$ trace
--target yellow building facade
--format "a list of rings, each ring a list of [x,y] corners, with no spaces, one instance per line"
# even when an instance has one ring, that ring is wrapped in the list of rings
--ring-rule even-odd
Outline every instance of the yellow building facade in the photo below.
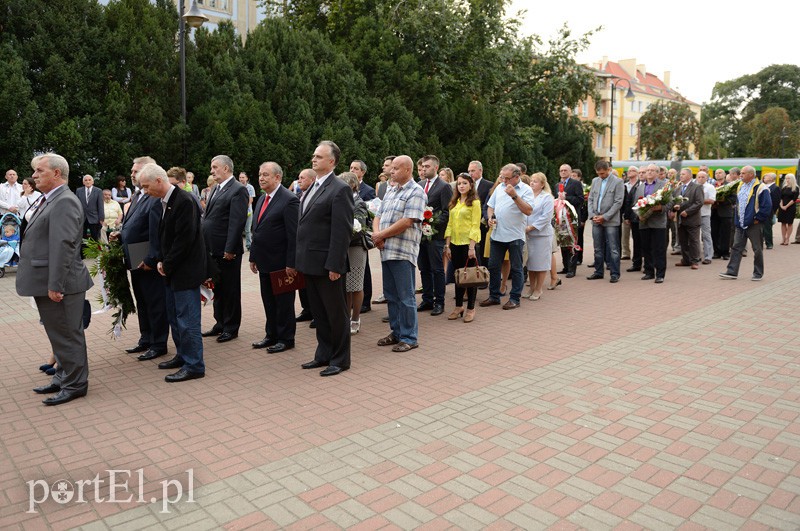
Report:
[[[581,120],[588,120],[607,126],[603,133],[595,133],[593,141],[594,150],[597,157],[606,160],[625,160],[646,159],[646,153],[639,154],[638,135],[638,120],[650,105],[658,101],[677,101],[687,103],[699,121],[701,108],[699,104],[689,101],[669,86],[670,80],[670,72],[665,72],[662,79],[647,71],[645,65],[637,63],[636,59],[627,59],[613,62],[604,57],[602,61],[589,66],[598,78],[600,100],[599,105],[592,99],[580,103],[575,111]],[[629,89],[633,92],[634,97],[632,101],[625,99]],[[611,127],[612,91],[614,95],[613,108],[613,128]],[[616,84],[616,90],[612,89],[612,84]]]
[[[204,26],[211,30],[224,20],[231,20],[239,34],[246,38],[248,32],[253,30],[266,16],[264,8],[259,6],[257,0],[195,0],[202,13],[209,17],[209,22]],[[188,10],[193,0],[184,0],[185,8]],[[177,6],[180,0],[174,0]]]

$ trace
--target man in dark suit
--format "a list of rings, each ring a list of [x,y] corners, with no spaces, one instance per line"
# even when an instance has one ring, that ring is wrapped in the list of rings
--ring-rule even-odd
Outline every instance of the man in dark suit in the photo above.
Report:
[[[159,225],[160,260],[157,264],[157,270],[165,285],[167,314],[177,352],[171,360],[159,364],[159,369],[180,369],[164,378],[166,382],[171,383],[203,378],[205,373],[201,332],[201,309],[200,286],[206,279],[206,255],[200,225],[200,207],[189,193],[169,183],[166,170],[153,163],[144,165],[139,174],[139,185],[143,191],[160,202],[163,215]]]
[[[317,177],[316,182],[306,194],[300,206],[300,219],[298,227],[295,268],[305,275],[308,298],[315,321],[318,345],[313,360],[302,365],[303,370],[328,366],[319,375],[326,376],[336,375],[350,368],[350,321],[346,305],[345,276],[348,270],[348,249],[353,229],[354,203],[351,188],[335,176],[334,170],[339,161],[340,151],[337,145],[330,141],[322,141],[315,150],[312,159],[312,167]]]
[[[264,305],[266,317],[265,338],[252,344],[253,348],[267,348],[268,353],[277,353],[294,348],[296,325],[294,313],[295,295],[294,291],[280,294],[273,294],[270,272],[286,270],[287,274],[294,275],[299,205],[299,199],[282,185],[283,171],[276,162],[264,162],[259,169],[259,184],[264,193],[257,201],[253,210],[252,241],[249,258],[251,271],[259,276],[262,301]]]
[[[137,359],[142,362],[166,355],[169,331],[164,284],[156,269],[160,252],[160,246],[158,230],[162,215],[161,203],[155,198],[144,194],[138,186],[138,174],[144,165],[155,162],[151,157],[140,157],[133,160],[131,171],[132,183],[137,187],[124,217],[120,232],[111,234],[111,240],[119,237],[123,245],[127,267],[131,270],[131,282],[136,305],[140,334],[138,344],[125,350],[129,354],[141,353]],[[130,246],[147,242],[147,252],[142,260],[135,258],[139,263],[131,263]]]
[[[84,187],[76,190],[76,194],[83,208],[84,214],[84,235],[88,233],[94,240],[99,240],[100,236],[101,225],[104,220],[104,211],[102,191],[98,188],[93,186],[94,180],[92,176],[87,174],[83,178],[83,183]]]
[[[427,155],[421,159],[422,179],[419,183],[426,195],[427,201],[427,206],[433,209],[433,220],[438,220],[430,225],[436,232],[428,240],[424,235],[419,247],[418,265],[423,290],[421,302],[416,311],[431,311],[432,316],[441,315],[444,311],[444,303],[446,279],[443,265],[444,235],[449,220],[449,203],[452,196],[452,186],[438,178],[439,159],[433,155]]]
[[[313,185],[316,180],[316,175],[312,169],[308,168],[301,171],[298,175],[298,191],[296,195],[299,201],[302,202],[304,195]],[[312,321],[310,327],[315,328],[315,324],[311,312],[306,288],[298,289],[298,295],[301,305],[301,312],[296,318],[296,322]]]
[[[356,175],[359,181],[359,186],[358,193],[360,198],[366,202],[373,200],[377,197],[375,188],[363,182],[364,177],[367,172],[367,166],[362,160],[353,160],[350,165],[350,171]],[[364,297],[360,312],[365,313],[371,311],[372,289],[371,270],[370,268],[369,257],[367,257],[364,278]]]
[[[207,251],[215,261],[220,274],[215,281],[213,306],[215,325],[209,330],[202,333],[203,337],[217,336],[217,342],[227,342],[237,337],[241,321],[241,265],[244,248],[242,237],[246,221],[249,202],[249,196],[246,188],[233,177],[233,162],[227,155],[218,155],[211,160],[211,174],[218,184],[212,191],[208,200],[202,224],[203,235]]]
[[[675,266],[689,266],[693,269],[698,269],[701,261],[700,235],[701,215],[701,208],[704,202],[703,187],[692,180],[692,171],[688,168],[683,168],[679,175],[680,182],[675,191],[675,195],[685,199],[674,206],[669,218],[678,220],[678,235],[682,258]]]
[[[53,153],[48,153],[32,159],[33,178],[37,188],[43,195],[31,208],[30,221],[23,222],[19,266],[16,278],[16,288],[18,295],[34,299],[57,362],[58,368],[49,385],[35,388],[34,392],[41,394],[58,393],[42,401],[46,405],[58,405],[86,395],[88,388],[88,363],[83,321],[84,294],[93,284],[80,255],[84,214],[79,200],[69,192],[67,185],[69,166],[65,158]]]
[[[572,168],[567,164],[562,164],[559,169],[560,180],[554,190],[554,195],[558,198],[566,201],[574,207],[576,215],[579,215],[582,206],[584,202],[583,190],[581,184],[577,181],[571,178]],[[562,270],[558,272],[566,275],[567,279],[576,276],[577,256],[572,247],[561,247],[562,265]],[[563,186],[563,192],[560,191]]]
[[[776,184],[777,174],[770,172],[763,175],[762,180],[763,184],[769,189],[773,208],[773,216],[768,219],[762,226],[763,239],[766,249],[773,249],[773,221],[781,202],[781,190]]]
[[[487,244],[486,240],[486,236],[488,232],[488,221],[486,215],[486,211],[490,193],[493,183],[483,177],[483,167],[480,161],[474,160],[469,163],[468,168],[468,172],[472,178],[475,184],[475,189],[481,204],[482,218],[480,227],[481,233],[481,245]],[[482,251],[478,250],[479,256]]]

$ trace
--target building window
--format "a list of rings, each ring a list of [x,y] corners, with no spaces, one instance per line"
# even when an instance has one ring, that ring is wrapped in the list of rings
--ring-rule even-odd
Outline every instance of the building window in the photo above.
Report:
[[[638,103],[638,111],[639,113],[643,112],[643,103],[644,102],[640,101]]]
[[[631,112],[635,112],[636,108],[636,103],[635,101],[631,101],[631,109],[630,107]]]
[[[230,12],[230,0],[197,0],[198,5],[211,9],[219,10],[221,11]]]
[[[581,112],[582,116],[584,117],[588,117],[588,102],[583,102],[581,106],[582,107]]]
[[[596,137],[596,146],[594,146],[598,149],[602,149],[604,146],[604,134],[598,134]]]
[[[634,147],[630,147],[632,148],[629,148],[629,160],[633,160],[635,157],[636,153],[636,149]]]
[[[598,117],[602,117],[603,115],[603,104],[601,104],[596,106],[596,116]]]
[[[580,114],[580,106],[581,105],[577,104],[574,110],[574,113],[576,116]]]
[[[629,123],[630,132],[630,136],[636,136],[636,125],[635,123],[631,123],[630,125]]]

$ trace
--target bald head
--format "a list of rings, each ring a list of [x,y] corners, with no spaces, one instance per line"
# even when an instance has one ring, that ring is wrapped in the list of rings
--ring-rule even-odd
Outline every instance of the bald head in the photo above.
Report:
[[[401,186],[407,183],[412,178],[413,162],[409,156],[404,155],[400,155],[392,161],[391,173],[394,180],[397,184]]]

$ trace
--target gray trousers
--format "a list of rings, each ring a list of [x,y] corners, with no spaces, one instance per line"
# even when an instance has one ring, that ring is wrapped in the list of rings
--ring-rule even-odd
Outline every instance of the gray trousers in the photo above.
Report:
[[[743,252],[745,248],[748,238],[751,243],[754,253],[754,267],[753,278],[761,278],[764,272],[763,251],[763,237],[762,226],[759,224],[753,224],[745,230],[735,226],[734,241],[731,251],[731,254],[726,273],[737,277]]]
[[[707,216],[701,216],[701,234],[703,250],[703,256],[704,260],[711,260],[714,253],[711,226],[711,215]]]
[[[47,297],[35,297],[40,316],[51,345],[58,367],[51,383],[68,391],[82,391],[88,388],[88,362],[83,320],[83,311],[85,296],[85,291],[80,293],[64,295],[63,301],[57,303],[52,301]]]

